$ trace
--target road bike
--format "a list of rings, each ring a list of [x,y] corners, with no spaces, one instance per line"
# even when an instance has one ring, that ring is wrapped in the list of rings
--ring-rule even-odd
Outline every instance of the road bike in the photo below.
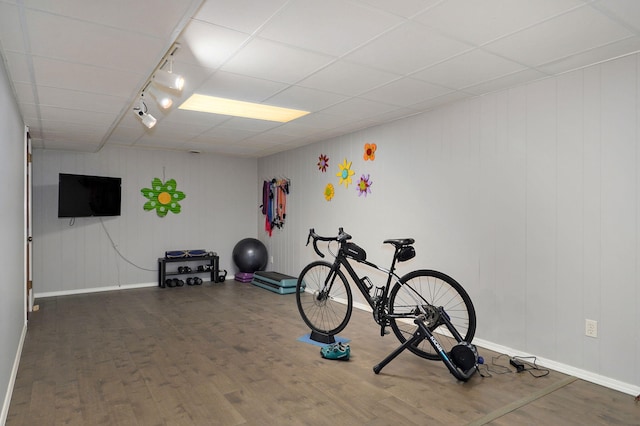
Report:
[[[335,257],[333,263],[321,260],[312,262],[303,269],[298,278],[296,290],[297,306],[303,320],[311,330],[311,339],[325,343],[334,343],[334,336],[346,327],[352,314],[353,298],[351,288],[343,270],[347,273],[372,310],[374,320],[380,327],[380,335],[384,336],[389,326],[402,345],[373,368],[376,374],[405,349],[421,357],[431,360],[442,360],[455,377],[463,381],[468,380],[477,369],[479,359],[475,346],[471,344],[476,328],[476,316],[474,307],[468,294],[458,282],[446,274],[433,270],[421,269],[410,272],[400,277],[395,273],[397,263],[415,258],[414,238],[388,239],[383,242],[395,248],[390,268],[386,269],[366,260],[366,251],[351,241],[352,237],[341,228],[335,237],[319,236],[312,227],[307,238],[307,246],[312,240],[314,250],[322,259],[326,256],[318,247],[318,241],[327,242],[327,251]],[[367,276],[359,277],[352,265],[351,260],[387,274],[386,285],[376,287]],[[332,243],[338,244],[336,253],[331,250]]]

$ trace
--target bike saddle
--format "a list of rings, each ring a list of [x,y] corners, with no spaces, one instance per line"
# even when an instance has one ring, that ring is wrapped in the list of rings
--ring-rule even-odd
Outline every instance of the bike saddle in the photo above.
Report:
[[[383,241],[383,243],[386,243],[394,245],[397,248],[413,244],[415,240],[411,238],[408,238],[404,239],[388,239]]]

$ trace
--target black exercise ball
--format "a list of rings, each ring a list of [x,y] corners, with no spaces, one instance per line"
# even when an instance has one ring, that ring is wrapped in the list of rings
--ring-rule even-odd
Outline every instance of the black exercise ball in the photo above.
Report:
[[[268,255],[266,247],[262,242],[254,238],[245,238],[237,243],[232,252],[232,258],[240,272],[249,273],[253,273],[256,271],[262,270],[266,267],[268,259]]]

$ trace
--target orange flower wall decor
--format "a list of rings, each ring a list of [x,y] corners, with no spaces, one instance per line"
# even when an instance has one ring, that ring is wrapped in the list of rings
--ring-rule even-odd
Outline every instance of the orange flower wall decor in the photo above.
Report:
[[[370,143],[366,143],[364,147],[364,155],[363,157],[365,161],[369,160],[374,161],[375,159],[375,152],[378,146],[374,143],[368,144]]]

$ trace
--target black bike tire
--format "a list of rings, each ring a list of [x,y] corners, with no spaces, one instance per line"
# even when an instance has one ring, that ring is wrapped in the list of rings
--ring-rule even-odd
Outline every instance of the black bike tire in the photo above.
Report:
[[[389,314],[399,313],[405,303],[396,300],[400,291],[404,293],[411,288],[416,291],[431,304],[438,306],[446,300],[451,306],[443,306],[451,318],[452,323],[467,343],[471,343],[476,331],[476,318],[475,309],[469,295],[459,283],[451,277],[438,271],[430,270],[416,270],[405,275],[394,285],[389,298]],[[392,330],[401,343],[411,338],[417,327],[414,323],[402,322],[390,317],[390,323]],[[440,360],[441,358],[426,338],[417,344],[407,347],[410,351],[421,357],[432,360]],[[447,353],[458,342],[451,337],[447,336],[446,335],[438,334],[438,341]],[[438,327],[445,327],[443,324]],[[433,328],[428,329],[433,332]],[[435,298],[440,300],[431,300]]]
[[[332,264],[322,261],[315,261],[306,266],[299,275],[296,287],[296,301],[299,312],[303,320],[312,331],[320,334],[333,336],[343,330],[349,322],[352,313],[353,301],[351,289],[344,274],[339,270],[331,293],[333,297],[341,296],[337,299],[346,299],[346,303],[340,302],[333,299],[320,303],[309,298],[311,292],[313,295],[331,270]],[[336,317],[342,317],[342,319],[338,318],[329,325],[323,325],[322,321],[326,321]]]

